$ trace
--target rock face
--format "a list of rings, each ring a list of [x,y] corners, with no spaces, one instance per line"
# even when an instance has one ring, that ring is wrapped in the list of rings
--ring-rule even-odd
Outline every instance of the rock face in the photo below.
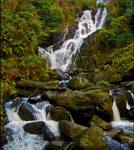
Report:
[[[68,86],[69,88],[73,90],[78,90],[90,87],[91,86],[93,86],[86,78],[82,77],[74,77],[69,81]]]
[[[77,124],[73,123],[69,121],[67,121],[63,120],[59,122],[60,130],[61,131],[61,135],[66,138],[72,140],[77,141],[78,139],[79,137],[80,139],[81,135],[85,134],[88,129],[87,127]]]
[[[62,120],[66,120],[71,121],[72,119],[71,115],[65,108],[58,106],[54,106],[56,107],[53,107],[50,111],[51,116],[53,120],[57,121]]]
[[[18,113],[21,118],[22,119],[26,121],[34,120],[35,119],[33,114],[31,105],[27,103],[22,103],[20,106]]]
[[[45,122],[41,121],[37,121],[39,122],[33,122],[25,124],[24,127],[23,127],[25,131],[30,133],[33,134],[42,134],[43,135],[45,140],[50,140],[48,141],[55,140],[55,136],[54,135],[50,130],[45,124]]]
[[[90,127],[88,131],[87,130],[86,134],[83,135],[80,140],[80,146],[85,150],[104,150],[106,149],[106,145],[104,141],[102,140],[103,136],[103,130],[100,128],[96,126],[92,126],[94,127]]]
[[[110,123],[106,122],[100,118],[98,116],[94,115],[91,121],[91,125],[94,126],[94,125],[99,127],[105,130],[107,130],[111,128],[111,127]]]
[[[64,107],[71,111],[71,115],[72,114],[74,119],[75,119],[74,117],[79,117],[79,119],[82,117],[86,119],[89,118],[90,118],[95,114],[99,116],[105,120],[112,120],[109,118],[112,118],[112,103],[110,100],[110,98],[108,92],[98,90],[88,91],[84,92],[67,90],[68,91],[63,92],[55,93],[48,91],[50,92],[46,92],[46,96],[49,101],[54,104],[60,106]]]

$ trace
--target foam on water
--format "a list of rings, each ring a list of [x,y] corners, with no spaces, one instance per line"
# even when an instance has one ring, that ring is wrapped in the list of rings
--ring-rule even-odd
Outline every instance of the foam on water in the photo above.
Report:
[[[48,142],[44,140],[42,135],[31,134],[24,131],[23,128],[23,127],[26,123],[40,121],[38,120],[44,121],[52,133],[57,137],[61,136],[60,135],[59,127],[58,122],[57,122],[53,120],[47,120],[46,113],[46,108],[49,106],[51,106],[48,101],[40,102],[36,103],[35,105],[29,104],[31,107],[30,112],[31,110],[33,114],[35,118],[35,120],[33,121],[24,121],[19,117],[17,109],[13,106],[13,102],[10,101],[5,104],[6,115],[7,114],[9,122],[9,123],[4,127],[8,129],[8,144],[4,145],[3,148],[5,150],[24,150],[28,149],[29,150],[42,150]],[[28,99],[23,99],[21,104],[18,106],[19,108],[22,103],[28,103],[27,100]]]
[[[107,9],[105,8],[98,8],[96,13],[95,16],[92,16],[92,10],[87,10],[83,11],[83,15],[78,19],[78,28],[75,33],[74,37],[70,39],[64,41],[60,48],[56,50],[53,49],[53,46],[51,46],[45,49],[39,47],[38,51],[40,56],[47,58],[48,62],[49,65],[50,63],[50,68],[53,69],[60,69],[65,72],[73,61],[73,59],[72,58],[79,52],[80,48],[84,41],[84,39],[91,35],[95,32],[103,27],[106,20],[107,13]],[[101,2],[100,0],[96,2],[98,3]],[[103,3],[107,1],[103,0]]]

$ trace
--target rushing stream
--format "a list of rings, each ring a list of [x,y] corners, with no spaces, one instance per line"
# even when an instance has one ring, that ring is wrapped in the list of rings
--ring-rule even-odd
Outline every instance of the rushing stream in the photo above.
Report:
[[[94,16],[92,14],[92,10],[87,10],[83,11],[83,15],[79,18],[78,19],[78,28],[75,33],[74,37],[71,39],[65,40],[59,49],[55,50],[54,51],[53,46],[51,46],[45,49],[39,47],[39,55],[43,56],[43,57],[47,58],[49,64],[51,69],[61,69],[62,71],[66,71],[73,60],[72,59],[79,51],[83,43],[85,38],[92,34],[103,27],[106,20],[107,13],[107,9],[105,8],[98,8]],[[104,2],[106,1],[101,1],[99,0],[98,3],[100,2]]]
[[[8,132],[8,143],[2,147],[5,150],[42,150],[48,142],[44,140],[42,135],[36,134],[31,134],[27,132],[24,131],[23,126],[27,124],[28,123],[34,122],[43,121],[50,130],[55,136],[56,137],[60,137],[60,133],[59,129],[58,122],[51,120],[51,117],[49,113],[47,115],[47,109],[50,105],[48,101],[40,101],[40,100],[35,104],[31,104],[28,102],[28,98],[22,98],[20,103],[18,105],[14,105],[14,101],[10,101],[5,104],[5,109],[8,119],[8,123],[5,127],[7,128]],[[59,49],[54,50],[53,46],[51,46],[45,49],[39,47],[39,54],[47,59],[51,69],[59,69],[65,72],[73,61],[73,57],[80,51],[81,46],[86,38],[91,35],[95,32],[103,27],[105,23],[107,15],[107,10],[104,6],[104,8],[98,8],[95,14],[93,16],[92,10],[85,10],[80,18],[78,18],[78,28],[75,32],[75,34],[73,38],[66,40],[65,35],[64,37],[64,41],[60,47]],[[114,96],[113,107],[113,116],[114,120],[115,121],[111,122],[113,128],[122,129],[127,132],[133,132],[133,128],[134,124],[133,122],[125,121],[121,120],[120,113],[117,106],[116,101],[116,96],[112,94],[110,95]],[[34,116],[34,120],[32,121],[26,121],[22,120],[18,114],[18,112],[22,104],[25,104]],[[113,140],[109,137],[105,137],[105,141],[109,144],[108,145],[112,146],[116,144],[116,149],[112,149],[112,148],[109,150],[119,150],[118,147],[118,142]],[[59,84],[66,88],[69,81],[70,80],[65,77]],[[122,149],[120,150],[129,150],[129,148],[125,145],[121,145]],[[97,3],[101,3],[100,2],[105,4],[108,0],[97,0]],[[131,109],[131,105],[130,107],[127,101],[126,102],[126,109]],[[131,95],[134,101],[134,96],[132,92],[128,91]]]
[[[52,133],[57,137],[61,136],[60,135],[58,124],[58,122],[51,120],[51,117],[47,117],[46,112],[47,107],[51,106],[50,105],[48,101],[38,102],[36,104],[32,104],[28,103],[27,98],[22,98],[21,102],[18,106],[14,106],[14,105],[12,101],[7,102],[5,105],[6,115],[7,113],[9,123],[5,126],[8,130],[8,144],[4,145],[3,149],[6,150],[42,150],[48,142],[44,140],[43,136],[41,135],[31,134],[24,131],[23,126],[28,123],[33,122],[41,121],[45,122],[45,123]],[[18,112],[21,105],[24,104],[24,103],[29,106],[28,108],[32,113],[35,119],[34,121],[24,121],[19,117]]]

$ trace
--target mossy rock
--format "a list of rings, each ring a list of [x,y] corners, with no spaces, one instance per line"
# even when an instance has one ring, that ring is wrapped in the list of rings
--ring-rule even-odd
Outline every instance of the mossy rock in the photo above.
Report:
[[[81,136],[82,135],[86,133],[88,129],[87,127],[74,123],[73,123],[69,121],[67,121],[63,120],[59,122],[60,129],[61,133],[62,136],[68,139],[75,140],[73,141],[78,141],[78,140]]]
[[[101,80],[97,82],[96,85],[99,86],[106,87],[110,87],[110,83],[109,82],[104,80]]]
[[[107,118],[111,118],[112,112],[112,102],[110,101],[110,97],[108,92],[103,91],[99,90],[92,90],[84,92],[76,91],[66,90],[68,91],[56,93],[56,92],[49,91],[44,94],[47,99],[52,103],[56,105],[64,107],[74,112],[77,112],[78,116],[80,115],[82,117],[92,117],[93,114],[96,113],[103,116],[105,121],[105,119],[108,120],[105,118],[107,115]]]
[[[111,127],[110,123],[107,122],[98,117],[99,116],[94,115],[92,118],[91,122],[91,126],[97,126],[105,130],[107,130],[111,128]]]
[[[66,120],[71,121],[72,119],[72,117],[70,113],[69,114],[69,110],[68,112],[65,108],[58,106],[54,106],[56,107],[53,107],[50,111],[51,116],[53,120],[57,121],[62,120]]]
[[[103,138],[103,130],[100,128],[96,126],[92,126],[94,127],[90,127],[89,129],[83,137],[81,137],[80,142],[80,146],[85,150],[104,150],[106,149],[106,145],[102,138]]]
[[[71,79],[68,84],[68,87],[73,90],[78,90],[86,88],[93,86],[93,84],[88,81],[89,80],[83,77],[75,77]]]

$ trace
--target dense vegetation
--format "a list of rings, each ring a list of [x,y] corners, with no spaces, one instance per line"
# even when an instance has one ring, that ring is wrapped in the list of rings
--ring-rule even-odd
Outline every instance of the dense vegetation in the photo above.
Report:
[[[86,3],[91,1],[85,0],[74,1],[64,0],[65,1],[57,0],[38,0],[40,1],[32,0],[2,0],[1,3],[1,62],[1,104],[3,101],[3,99],[8,99],[11,95],[16,93],[15,84],[15,78],[20,77],[26,79],[30,79],[44,81],[50,79],[52,72],[47,68],[46,63],[44,59],[37,56],[37,49],[39,45],[48,45],[51,43],[50,36],[57,32],[62,32],[66,27],[75,23],[76,14]]]
[[[85,45],[79,55],[77,62],[79,68],[81,68],[87,72],[89,72],[86,76],[90,81],[99,82],[102,80],[105,80],[112,83],[116,82],[120,82],[126,80],[132,80],[133,76],[134,64],[133,66],[134,59],[133,54],[134,50],[133,39],[134,27],[133,29],[134,24],[133,15],[134,17],[133,6],[134,8],[133,3],[131,0],[124,1],[116,0],[111,0],[107,5],[108,12],[107,22],[106,26],[93,35]]]
[[[10,95],[17,93],[15,86],[15,81],[18,76],[24,79],[30,79],[38,81],[45,81],[50,79],[53,73],[47,68],[46,61],[42,58],[37,55],[38,46],[42,45],[45,47],[54,41],[49,37],[52,37],[55,33],[64,31],[65,27],[75,24],[76,15],[83,7],[87,6],[95,10],[97,6],[95,0],[29,0],[1,0],[1,58],[1,103],[3,103],[3,99],[8,99]],[[124,76],[124,74],[133,69],[133,35],[134,27],[133,22],[134,22],[133,18],[134,14],[133,9],[133,0],[110,0],[110,2],[107,6],[109,13],[107,22],[107,26],[96,33],[91,41],[91,42],[95,43],[90,47],[86,47],[86,52],[82,50],[81,55],[85,52],[88,58],[86,62],[80,59],[77,60],[80,62],[84,62],[79,65],[80,68],[89,69],[96,69],[95,73],[96,75],[94,81],[99,83],[100,81],[105,79],[109,81],[118,80]],[[104,66],[108,68],[105,72]],[[104,75],[107,75],[106,79]]]

